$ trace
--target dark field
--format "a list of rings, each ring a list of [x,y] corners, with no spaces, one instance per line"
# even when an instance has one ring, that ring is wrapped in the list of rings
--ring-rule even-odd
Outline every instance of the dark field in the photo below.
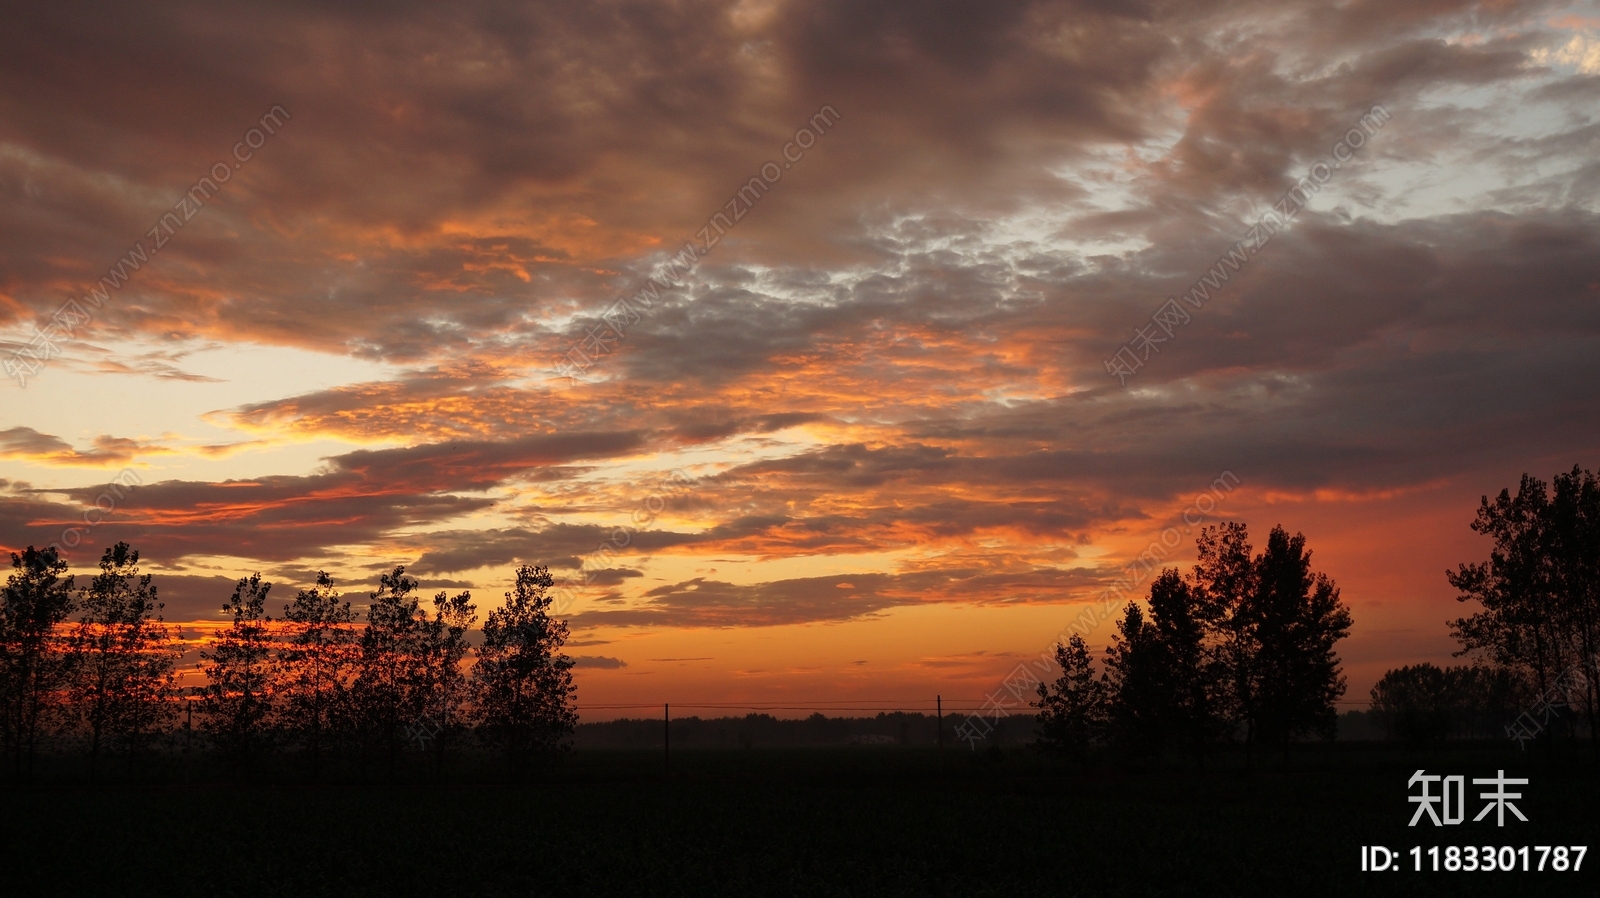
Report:
[[[986,754],[887,747],[677,752],[665,777],[660,753],[577,751],[540,781],[505,787],[460,761],[440,783],[415,758],[397,785],[205,783],[185,786],[173,770],[92,790],[60,783],[4,792],[4,895],[250,895],[1107,895],[1596,894],[1594,851],[1578,873],[1410,872],[1360,873],[1360,845],[1381,844],[1404,851],[1413,845],[1600,845],[1596,815],[1597,781],[1586,761],[1555,764],[1495,748],[1461,749],[1422,756],[1375,745],[1314,747],[1246,774],[1232,757],[1206,771],[1082,772],[1018,748]],[[1407,777],[1417,768],[1469,777],[1466,824],[1408,829]],[[1482,803],[1469,779],[1500,769],[1532,779],[1519,803],[1530,823],[1470,822]]]

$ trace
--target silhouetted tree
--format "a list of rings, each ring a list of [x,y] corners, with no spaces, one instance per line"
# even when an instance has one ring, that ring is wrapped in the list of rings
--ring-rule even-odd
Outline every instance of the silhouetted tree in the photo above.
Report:
[[[1174,699],[1163,668],[1165,659],[1156,629],[1148,622],[1144,611],[1137,602],[1129,602],[1106,651],[1107,684],[1110,698],[1108,720],[1112,740],[1130,755],[1154,755],[1161,751],[1170,735],[1171,711]]]
[[[69,656],[63,649],[57,629],[74,611],[72,576],[62,577],[68,567],[54,548],[38,549],[30,546],[21,554],[11,553],[13,571],[0,595],[0,700],[3,704],[0,726],[5,750],[11,757],[14,777],[32,769],[38,738],[50,715],[60,711],[60,693],[70,671]]]
[[[1223,715],[1227,683],[1223,673],[1226,668],[1215,659],[1215,645],[1208,645],[1208,629],[1196,590],[1174,569],[1165,570],[1152,582],[1149,600],[1151,625],[1155,628],[1169,700],[1168,716],[1170,732],[1202,761],[1213,743],[1224,736],[1228,727]]]
[[[357,635],[352,626],[354,618],[350,604],[342,601],[329,574],[319,571],[315,588],[298,591],[292,604],[284,606],[285,636],[277,656],[277,683],[280,690],[279,713],[283,732],[309,754],[313,779],[320,776],[323,755],[348,723],[345,710],[357,658]]]
[[[1165,744],[1181,744],[1202,761],[1212,745],[1226,734],[1227,723],[1222,714],[1227,687],[1226,668],[1215,660],[1215,646],[1208,643],[1208,630],[1196,591],[1175,569],[1163,570],[1151,585],[1148,611],[1130,602],[1108,652],[1107,668],[1111,699],[1109,718],[1115,735],[1130,751],[1157,754]]]
[[[239,580],[231,598],[222,605],[222,612],[232,618],[231,624],[215,638],[208,650],[201,653],[203,671],[209,683],[201,691],[202,728],[225,755],[241,767],[255,759],[268,740],[273,709],[273,646],[268,627],[270,619],[263,611],[271,586],[256,575]]]
[[[1188,579],[1196,610],[1195,616],[1203,625],[1215,713],[1228,731],[1243,726],[1247,753],[1255,743],[1254,723],[1257,715],[1256,660],[1259,650],[1255,620],[1258,572],[1245,524],[1228,521],[1217,526],[1202,528],[1197,537],[1197,561]]]
[[[1055,659],[1063,672],[1053,685],[1041,683],[1037,688],[1039,700],[1031,705],[1040,709],[1037,719],[1037,745],[1045,751],[1069,756],[1082,761],[1105,743],[1107,722],[1107,686],[1103,675],[1097,674],[1088,649],[1080,635],[1073,634],[1066,643],[1055,645]]]
[[[1556,615],[1576,664],[1592,667],[1582,678],[1569,677],[1564,689],[1572,699],[1579,693],[1594,749],[1600,757],[1600,682],[1594,674],[1594,668],[1600,665],[1600,478],[1576,466],[1566,474],[1559,474],[1553,479],[1545,543],[1552,571],[1551,581],[1558,598]]]
[[[1202,762],[1210,747],[1243,727],[1247,747],[1261,741],[1286,748],[1293,740],[1315,733],[1331,739],[1337,720],[1334,704],[1345,688],[1334,645],[1348,634],[1351,619],[1331,579],[1311,572],[1304,537],[1274,527],[1264,553],[1253,557],[1244,525],[1229,523],[1203,529],[1197,539],[1198,562],[1187,579],[1174,570],[1164,570],[1152,583],[1147,607],[1130,601],[1107,652],[1108,720],[1113,738],[1131,752],[1155,754],[1174,742],[1186,745]]]
[[[1452,632],[1463,648],[1458,654],[1472,654],[1525,679],[1540,694],[1547,694],[1572,667],[1593,663],[1600,648],[1600,481],[1592,474],[1578,467],[1555,478],[1553,493],[1542,480],[1524,474],[1514,497],[1505,489],[1492,501],[1483,496],[1472,530],[1492,538],[1493,544],[1488,562],[1460,565],[1456,572],[1447,572],[1448,581],[1459,591],[1458,601],[1477,601],[1483,610],[1452,622]],[[1577,699],[1595,734],[1600,706],[1594,675],[1585,675],[1576,691],[1570,687],[1579,679],[1568,679],[1560,691]],[[1576,722],[1568,719],[1569,734]]]
[[[160,616],[162,606],[150,575],[138,574],[139,553],[121,541],[103,552],[99,573],[81,590],[78,604],[83,613],[73,638],[75,670],[72,687],[74,702],[89,737],[91,780],[95,777],[102,748],[121,746],[127,751],[130,763],[141,740],[174,714],[170,700],[175,692],[173,672],[177,654]]]
[[[434,597],[434,616],[424,622],[419,640],[424,714],[424,724],[431,732],[437,774],[441,771],[446,748],[461,728],[465,716],[462,705],[468,700],[468,682],[461,666],[469,650],[466,634],[477,620],[476,608],[468,591],[450,598],[445,591]]]
[[[392,573],[381,575],[379,590],[372,594],[367,613],[367,625],[361,633],[355,678],[350,692],[353,717],[357,721],[365,749],[375,746],[385,753],[390,776],[395,774],[399,753],[407,732],[421,722],[427,697],[421,645],[426,617],[414,595],[418,581],[405,575],[403,567],[396,567]]]
[[[1273,527],[1264,554],[1257,560],[1258,580],[1253,621],[1258,655],[1254,661],[1255,683],[1256,731],[1265,743],[1281,745],[1286,753],[1291,740],[1311,734],[1332,740],[1337,726],[1336,702],[1347,689],[1335,649],[1336,643],[1348,635],[1352,620],[1332,579],[1310,570],[1310,556],[1301,533],[1291,537],[1280,527]]]
[[[483,627],[484,641],[473,674],[478,732],[485,741],[504,753],[514,771],[523,771],[536,758],[565,748],[577,720],[571,659],[560,652],[569,634],[566,623],[549,617],[553,581],[546,568],[523,566],[517,570],[514,588],[505,595],[505,604],[491,612]]]

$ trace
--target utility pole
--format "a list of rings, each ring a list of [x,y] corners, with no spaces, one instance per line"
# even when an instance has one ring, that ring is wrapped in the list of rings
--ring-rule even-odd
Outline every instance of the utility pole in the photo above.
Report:
[[[664,769],[670,773],[670,704],[664,702]]]
[[[938,727],[938,746],[942,758],[943,744],[944,746],[942,719],[942,695],[937,695],[936,700]]]

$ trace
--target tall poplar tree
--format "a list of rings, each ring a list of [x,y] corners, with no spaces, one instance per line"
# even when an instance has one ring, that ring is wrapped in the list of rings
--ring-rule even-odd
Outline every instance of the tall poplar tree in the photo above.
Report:
[[[352,722],[348,710],[349,691],[356,665],[358,648],[352,608],[335,589],[334,582],[326,572],[319,572],[314,588],[300,591],[284,610],[285,634],[277,656],[277,684],[280,690],[279,713],[284,734],[308,754],[313,779],[320,777],[324,756]]]
[[[468,688],[469,682],[462,666],[470,647],[466,639],[467,633],[477,620],[476,608],[468,591],[452,597],[440,591],[433,600],[434,612],[422,625],[419,641],[424,711],[415,733],[426,737],[434,754],[436,774],[441,772],[447,747],[459,733],[467,716]]]
[[[89,738],[91,781],[96,777],[102,752],[120,747],[126,751],[130,764],[141,742],[176,713],[171,701],[177,691],[173,672],[178,653],[160,614],[163,607],[150,575],[138,573],[139,553],[123,541],[104,551],[99,572],[80,592],[78,603],[82,613],[73,638],[75,669],[72,687],[74,703]]]
[[[1459,654],[1472,654],[1527,681],[1537,695],[1561,694],[1588,717],[1591,734],[1600,734],[1600,679],[1592,672],[1600,666],[1600,514],[1600,478],[1577,466],[1555,478],[1553,487],[1525,473],[1515,494],[1503,489],[1494,500],[1484,496],[1471,529],[1494,540],[1488,561],[1463,565],[1446,576],[1462,602],[1477,602],[1480,609],[1451,623],[1453,634],[1463,647]],[[1567,715],[1563,721],[1568,734],[1576,732],[1576,719]],[[1595,751],[1600,755],[1600,738],[1594,739]]]
[[[239,580],[231,598],[222,605],[222,612],[232,618],[230,626],[219,633],[208,650],[202,652],[202,669],[208,681],[201,694],[202,729],[209,734],[215,745],[236,764],[247,765],[267,746],[272,721],[274,690],[273,647],[265,605],[271,586],[257,574]]]
[[[55,548],[37,549],[30,546],[21,554],[11,553],[13,571],[0,594],[0,709],[0,733],[6,753],[11,757],[13,777],[31,771],[38,740],[50,717],[62,710],[59,694],[70,672],[69,658],[57,629],[74,613],[73,577],[64,575],[67,567]]]
[[[1282,527],[1273,527],[1266,548],[1258,560],[1254,621],[1257,656],[1253,662],[1257,736],[1264,742],[1281,746],[1286,753],[1291,741],[1309,734],[1332,739],[1337,723],[1335,703],[1347,689],[1334,645],[1348,635],[1352,620],[1332,579],[1310,570],[1311,559],[1302,534],[1289,535]]]
[[[1031,705],[1039,709],[1036,732],[1039,748],[1085,761],[1094,750],[1103,746],[1106,736],[1107,686],[1103,676],[1097,674],[1087,646],[1081,636],[1073,633],[1066,643],[1055,645],[1055,659],[1063,671],[1054,684],[1040,683],[1037,688],[1038,700]]]
[[[391,779],[396,773],[400,751],[408,732],[420,722],[426,710],[426,673],[423,668],[422,647],[426,617],[414,595],[418,582],[405,574],[403,565],[381,576],[379,589],[372,594],[366,616],[367,622],[359,638],[355,680],[351,688],[351,706],[362,742],[364,759],[374,748],[384,755]]]
[[[576,691],[571,672],[573,661],[561,652],[569,633],[566,622],[550,618],[552,578],[544,566],[518,568],[513,590],[505,594],[505,604],[490,613],[483,627],[484,641],[472,676],[476,695],[475,717],[481,738],[504,754],[514,773],[524,773],[536,760],[564,749],[578,719],[574,707]]]
[[[1258,652],[1256,620],[1257,566],[1245,524],[1226,522],[1213,527],[1203,527],[1196,538],[1197,560],[1188,578],[1196,608],[1195,616],[1202,623],[1218,715],[1232,728],[1242,727],[1247,749],[1255,743],[1254,726],[1257,714],[1257,698],[1255,662]]]

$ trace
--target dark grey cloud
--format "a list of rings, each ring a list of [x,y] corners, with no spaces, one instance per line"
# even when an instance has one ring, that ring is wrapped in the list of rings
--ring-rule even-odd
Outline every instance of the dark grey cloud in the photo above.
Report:
[[[625,551],[853,552],[998,528],[1085,541],[1101,523],[1144,516],[1142,505],[1196,494],[1226,470],[1259,488],[1367,490],[1405,486],[1535,453],[1567,452],[1580,461],[1597,446],[1594,403],[1584,385],[1595,380],[1597,222],[1588,212],[1562,210],[1538,214],[1470,214],[1383,224],[1309,212],[1252,259],[1137,376],[1144,392],[1123,391],[1111,380],[1058,397],[993,405],[957,405],[945,414],[899,406],[907,398],[885,385],[878,445],[842,443],[736,468],[674,503],[704,513],[699,533],[640,533]],[[985,329],[1009,345],[1026,345],[1040,334],[1071,333],[1054,351],[1099,381],[1098,367],[1160,298],[1186,286],[1212,262],[1222,234],[1146,249],[1108,271],[1083,271],[1031,301],[1010,302],[1001,291],[958,290],[966,302],[920,288],[946,270],[928,259],[911,264],[893,284],[882,278],[839,292],[838,312],[818,308],[804,324],[765,315],[763,305],[699,306],[700,321],[669,347],[639,340],[626,364],[658,383],[706,376],[690,345],[721,347],[745,338],[751,363],[725,381],[755,390],[786,371],[774,340],[826,354],[860,322],[939,330],[954,339]],[[622,450],[644,437],[609,434],[558,445],[467,441],[383,453],[338,463],[440,489],[496,482],[518,470],[528,455],[559,463],[585,451]],[[622,392],[615,403],[552,404],[551,420],[584,414],[588,423],[646,422],[688,440],[713,439],[860,414],[852,404],[759,412],[708,403],[680,406]],[[560,524],[506,531],[429,533],[417,539],[423,569],[449,571],[525,562],[572,567],[612,535],[603,528]],[[856,495],[856,514],[811,511],[805,502],[844,491]],[[335,407],[325,394],[296,400],[297,407]],[[565,476],[560,465],[515,476]],[[1087,292],[1104,298],[1087,313],[1079,298]],[[964,493],[960,500],[920,491],[942,489]],[[355,409],[357,390],[339,408]]]
[[[167,453],[171,451],[162,446],[133,439],[100,435],[93,440],[93,448],[87,451],[78,450],[62,438],[26,427],[15,427],[0,431],[0,458],[8,457],[40,461],[57,465],[90,466],[105,466],[126,463],[139,456]]]
[[[1541,86],[1532,91],[1529,96],[1533,101],[1546,101],[1583,104],[1593,104],[1596,99],[1600,99],[1600,74],[1577,74]]]
[[[47,312],[60,302],[62,281],[91,284],[270,109],[283,108],[288,121],[95,322],[98,333],[206,334],[416,361],[551,340],[527,318],[632,292],[652,245],[690,235],[824,103],[850,119],[741,226],[741,253],[779,260],[847,245],[815,236],[887,198],[929,188],[973,202],[1010,204],[1018,186],[1065,195],[1075,190],[1039,170],[1088,144],[1146,137],[1140,111],[1159,97],[1157,72],[1178,50],[1152,23],[1173,13],[1077,3],[948,4],[934,10],[901,1],[783,5],[770,15],[726,1],[536,6],[489,0],[439,10],[402,4],[381,9],[207,9],[176,0],[138,11],[106,7],[88,19],[42,3],[20,9],[0,46],[0,139],[26,151],[0,159],[8,200],[0,224],[11,252],[0,261],[0,287],[19,304],[0,311],[8,318]],[[548,209],[550,218],[497,228],[487,222],[530,207]],[[465,220],[487,231],[440,239],[440,230]],[[150,91],[117,92],[138,73]],[[591,242],[580,231],[596,224],[603,237]]]
[[[222,610],[223,604],[231,600],[238,581],[237,577],[175,573],[163,570],[151,570],[152,559],[148,552],[141,552],[146,572],[152,573],[158,596],[165,606],[162,610],[163,617],[170,621],[221,620],[228,617]],[[282,606],[293,600],[294,591],[279,583],[274,583],[267,604],[267,613],[274,618],[280,617]],[[71,556],[72,563],[91,566],[98,561],[99,550],[75,554]]]
[[[614,528],[583,524],[555,523],[543,528],[513,528],[474,530],[433,530],[404,541],[415,545],[421,554],[416,563],[417,570],[442,573],[468,571],[483,567],[508,567],[519,564],[544,565],[551,568],[579,568],[585,556],[594,555],[602,545],[616,551]],[[707,536],[658,530],[641,530],[630,533],[621,552],[652,552],[704,541]],[[631,574],[619,573],[610,576],[625,577]]]
[[[44,4],[26,8],[0,68],[7,104],[0,137],[30,150],[3,181],[17,191],[0,285],[24,307],[47,312],[60,298],[34,289],[64,274],[38,260],[79,258],[76,275],[92,280],[146,228],[161,204],[140,205],[97,173],[112,170],[139,188],[185,190],[264,108],[281,102],[295,117],[218,201],[166,251],[220,280],[209,293],[249,293],[251,302],[217,301],[185,287],[160,262],[106,312],[104,326],[147,326],[152,333],[217,333],[416,361],[461,349],[526,358],[530,343],[555,351],[580,330],[546,335],[527,316],[631,293],[650,253],[564,249],[559,222],[543,240],[516,233],[432,239],[439,222],[495,214],[517,190],[586,197],[570,213],[628,233],[687,234],[742,180],[821,101],[857,111],[789,184],[740,227],[738,244],[710,262],[705,288],[681,293],[628,338],[626,366],[636,378],[716,377],[760,368],[775,356],[854,337],[877,322],[971,327],[1020,284],[960,250],[915,258],[921,269],[869,280],[816,307],[765,295],[737,276],[741,256],[781,262],[787,279],[822,284],[812,266],[892,258],[869,229],[880,207],[901,222],[936,216],[941,239],[960,232],[953,220],[1073,186],[1042,174],[1093,149],[1145,141],[1173,79],[1204,99],[1184,123],[1184,135],[1156,166],[1145,207],[1114,214],[1175,249],[1165,220],[1192,231],[1222,199],[1244,191],[1268,202],[1371,103],[1410,103],[1429,89],[1526,81],[1528,52],[1542,35],[1539,5],[1443,3],[1405,11],[1360,3],[1255,21],[1255,5],[1069,3],[919,4],[882,0],[866,3],[779,4],[767,19],[725,3],[607,3],[579,9],[473,2],[444,14],[418,7],[260,12],[237,7],[205,17],[178,2],[138,15],[111,9],[91,26]],[[118,98],[85,86],[112,82],[139,70],[167,90]],[[1474,26],[1516,35],[1482,42],[1443,41],[1438,30]],[[1349,61],[1310,76],[1299,62],[1331,51]],[[687,423],[683,434],[719,435],[731,423]],[[391,226],[397,239],[351,238]]]
[[[305,476],[285,475],[218,482],[125,480],[112,484],[51,490],[77,505],[1,495],[0,543],[15,545],[62,543],[65,531],[91,529],[99,540],[125,540],[168,562],[192,555],[225,554],[277,562],[338,555],[337,546],[367,544],[408,526],[436,522],[494,506],[493,498],[460,496],[457,492],[479,492],[572,460],[626,453],[641,444],[640,435],[629,433],[535,435],[511,441],[460,441],[387,450],[359,450],[328,459],[325,471]],[[92,513],[97,502],[110,502],[110,513]]]
[[[523,473],[576,460],[619,456],[641,447],[645,439],[639,432],[605,432],[597,433],[550,433],[503,441],[466,440],[382,450],[357,450],[329,460],[339,475],[353,475],[387,489],[444,490],[486,489]]]
[[[630,607],[583,611],[570,618],[573,628],[616,627],[670,627],[715,628],[742,626],[772,626],[869,618],[893,607],[932,602],[958,602],[976,604],[1065,601],[1069,591],[1099,583],[1102,576],[1081,568],[1067,570],[1041,569],[994,572],[966,569],[889,574],[871,573],[789,579],[745,585],[701,578],[656,587],[644,593],[642,601]]]
[[[648,590],[642,607],[579,612],[569,620],[576,629],[603,626],[668,626],[711,627],[756,626],[847,619],[864,616],[897,605],[914,603],[920,600],[908,595],[893,597],[880,591],[893,584],[891,575],[867,574],[856,576],[802,578],[745,586],[701,578]]]

